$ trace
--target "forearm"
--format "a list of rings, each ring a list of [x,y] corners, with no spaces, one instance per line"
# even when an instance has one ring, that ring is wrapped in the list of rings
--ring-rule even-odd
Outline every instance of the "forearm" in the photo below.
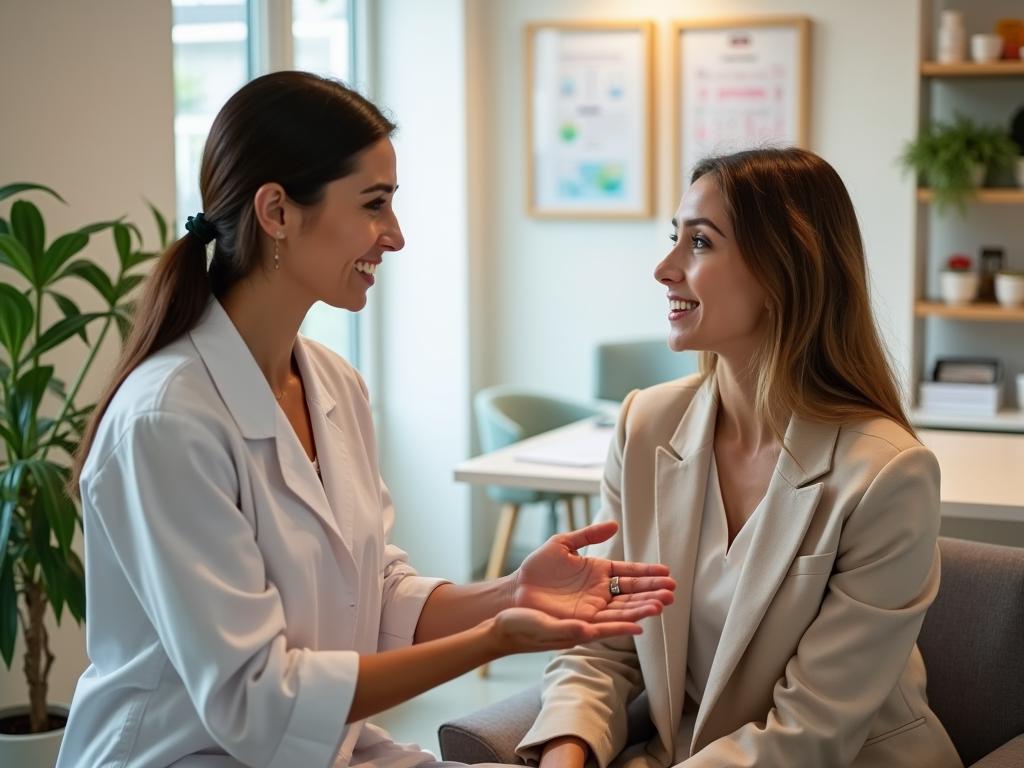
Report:
[[[500,611],[513,606],[515,584],[513,575],[497,579],[465,585],[444,584],[433,590],[423,606],[413,639],[416,644],[432,641],[472,628],[493,617]]]
[[[589,746],[580,738],[573,736],[563,736],[551,740],[544,747],[540,763],[540,768],[583,768],[590,751]]]
[[[347,723],[356,722],[397,705],[436,686],[463,674],[502,655],[490,636],[491,622],[485,622],[471,628],[443,638],[400,649],[360,657],[357,684]]]

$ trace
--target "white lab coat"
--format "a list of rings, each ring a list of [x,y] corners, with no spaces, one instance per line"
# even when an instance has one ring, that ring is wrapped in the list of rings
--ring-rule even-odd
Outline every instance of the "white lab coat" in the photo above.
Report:
[[[219,303],[213,300],[201,325],[140,365],[124,382],[103,418],[82,475],[81,490],[85,532],[88,652],[92,663],[78,683],[59,759],[58,768],[162,768],[181,760],[180,766],[277,766],[297,768],[356,765],[400,768],[435,759],[412,745],[395,745],[385,732],[363,722],[346,725],[357,679],[359,655],[410,645],[424,600],[442,580],[417,577],[404,552],[386,542],[394,519],[391,499],[379,476],[375,440],[365,385],[351,366],[323,346],[299,337],[294,352],[306,392],[323,485],[240,335]]]

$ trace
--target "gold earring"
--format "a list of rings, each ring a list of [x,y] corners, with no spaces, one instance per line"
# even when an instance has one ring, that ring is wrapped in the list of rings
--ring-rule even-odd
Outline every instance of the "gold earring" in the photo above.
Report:
[[[284,234],[279,230],[275,234],[275,249],[274,254],[275,266],[275,270],[279,269],[279,244],[280,240],[284,238]]]

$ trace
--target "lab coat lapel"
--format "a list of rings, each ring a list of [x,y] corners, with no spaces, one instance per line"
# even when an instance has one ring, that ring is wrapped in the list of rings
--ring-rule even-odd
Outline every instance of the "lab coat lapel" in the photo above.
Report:
[[[713,380],[709,377],[700,387],[670,442],[671,450],[658,446],[655,458],[656,479],[655,492],[659,562],[668,565],[677,582],[676,600],[666,608],[659,618],[661,632],[649,632],[636,638],[638,649],[647,649],[643,656],[664,661],[664,668],[651,675],[645,670],[651,715],[660,737],[660,744],[651,744],[647,749],[664,763],[678,762],[678,756],[673,758],[674,744],[683,708],[693,582],[707,474],[709,470],[717,408],[717,395]],[[652,684],[664,679],[665,685]]]
[[[277,458],[286,484],[323,522],[338,538],[343,538],[322,487],[314,469],[257,363],[227,313],[216,299],[211,299],[203,319],[189,334],[221,396],[245,440],[263,440],[274,437]],[[303,370],[304,385],[309,377]],[[318,378],[314,386],[320,391]]]
[[[727,618],[698,713],[691,745],[691,755],[717,737],[714,733],[702,739],[702,730],[797,554],[818,504],[823,488],[821,483],[807,484],[829,471],[839,426],[818,424],[793,416],[784,440],[792,455],[782,452],[772,477]]]

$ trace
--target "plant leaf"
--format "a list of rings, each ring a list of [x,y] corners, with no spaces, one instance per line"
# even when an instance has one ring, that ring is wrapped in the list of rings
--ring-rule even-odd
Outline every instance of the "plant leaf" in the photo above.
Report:
[[[45,186],[32,183],[13,183],[0,188],[0,201],[11,196],[25,191],[38,190],[45,191],[61,202],[67,204],[60,195],[50,188]]]
[[[30,511],[31,535],[31,551],[36,557],[42,571],[44,586],[58,623],[60,619],[64,601],[63,594],[63,580],[59,565],[59,558],[55,558],[50,542],[51,536],[51,528],[45,511],[37,495],[36,501],[32,506]]]
[[[77,334],[94,320],[110,316],[110,312],[86,313],[68,317],[58,321],[48,328],[40,337],[36,345],[27,352],[24,359],[28,360],[44,353],[57,346],[72,336]]]
[[[35,277],[32,259],[22,243],[11,234],[0,234],[0,262],[11,267],[20,273],[35,286]]]
[[[0,217],[0,234],[10,234],[10,228],[8,222]]]
[[[45,227],[42,216],[39,210],[33,203],[23,200],[17,200],[12,204],[10,214],[10,224],[13,236],[24,245],[31,259],[38,275],[45,246]]]
[[[14,512],[19,500],[20,492],[26,469],[23,462],[17,462],[0,472],[0,568],[4,565]]]
[[[145,279],[145,275],[125,275],[118,283],[115,287],[115,291],[118,301],[128,294]]]
[[[9,354],[12,361],[19,359],[21,349],[32,328],[34,319],[34,311],[30,302],[22,293],[12,286],[6,283],[0,283],[0,342]]]
[[[62,553],[67,554],[70,550],[77,519],[77,512],[74,504],[64,491],[68,476],[67,469],[45,460],[28,460],[26,464],[34,479],[37,493],[36,499],[41,505],[49,525],[56,537]]]
[[[51,290],[46,291],[55,301],[65,317],[80,316],[81,312],[76,303],[68,297]],[[90,343],[84,326],[79,335],[86,344]]]
[[[84,259],[72,261],[54,281],[70,276],[77,277],[86,281],[95,288],[111,307],[115,304],[116,298],[113,286],[109,277],[103,270],[94,263]]]
[[[86,597],[84,568],[82,562],[73,550],[69,550],[65,557],[65,595],[70,612],[79,625],[85,620]]]
[[[88,235],[94,234],[108,228],[110,228],[120,223],[123,219],[123,217],[118,219],[104,222],[100,222],[85,226],[76,231],[80,233]]]
[[[57,238],[50,246],[43,255],[40,269],[38,271],[39,284],[43,286],[48,284],[60,268],[73,256],[85,248],[89,241],[89,236],[80,232],[73,232]]]
[[[123,268],[125,272],[137,265],[153,259],[159,256],[161,254],[157,252],[136,251],[131,254],[125,263]]]
[[[15,586],[12,561],[0,565],[0,656],[9,670],[12,663],[18,626],[17,593]]]
[[[113,234],[116,250],[123,270],[126,261],[131,251],[131,238],[129,230],[127,226],[119,223],[114,225],[113,230]]]
[[[11,389],[7,406],[9,417],[9,425],[13,428],[14,434],[20,444],[15,447],[22,456],[27,456],[34,452],[37,433],[37,419],[38,409],[49,382],[53,374],[53,366],[38,366],[30,369],[19,379]]]
[[[166,250],[168,241],[168,226],[165,218],[152,202],[147,200],[145,201],[151,212],[155,220],[157,227],[161,250]]]

